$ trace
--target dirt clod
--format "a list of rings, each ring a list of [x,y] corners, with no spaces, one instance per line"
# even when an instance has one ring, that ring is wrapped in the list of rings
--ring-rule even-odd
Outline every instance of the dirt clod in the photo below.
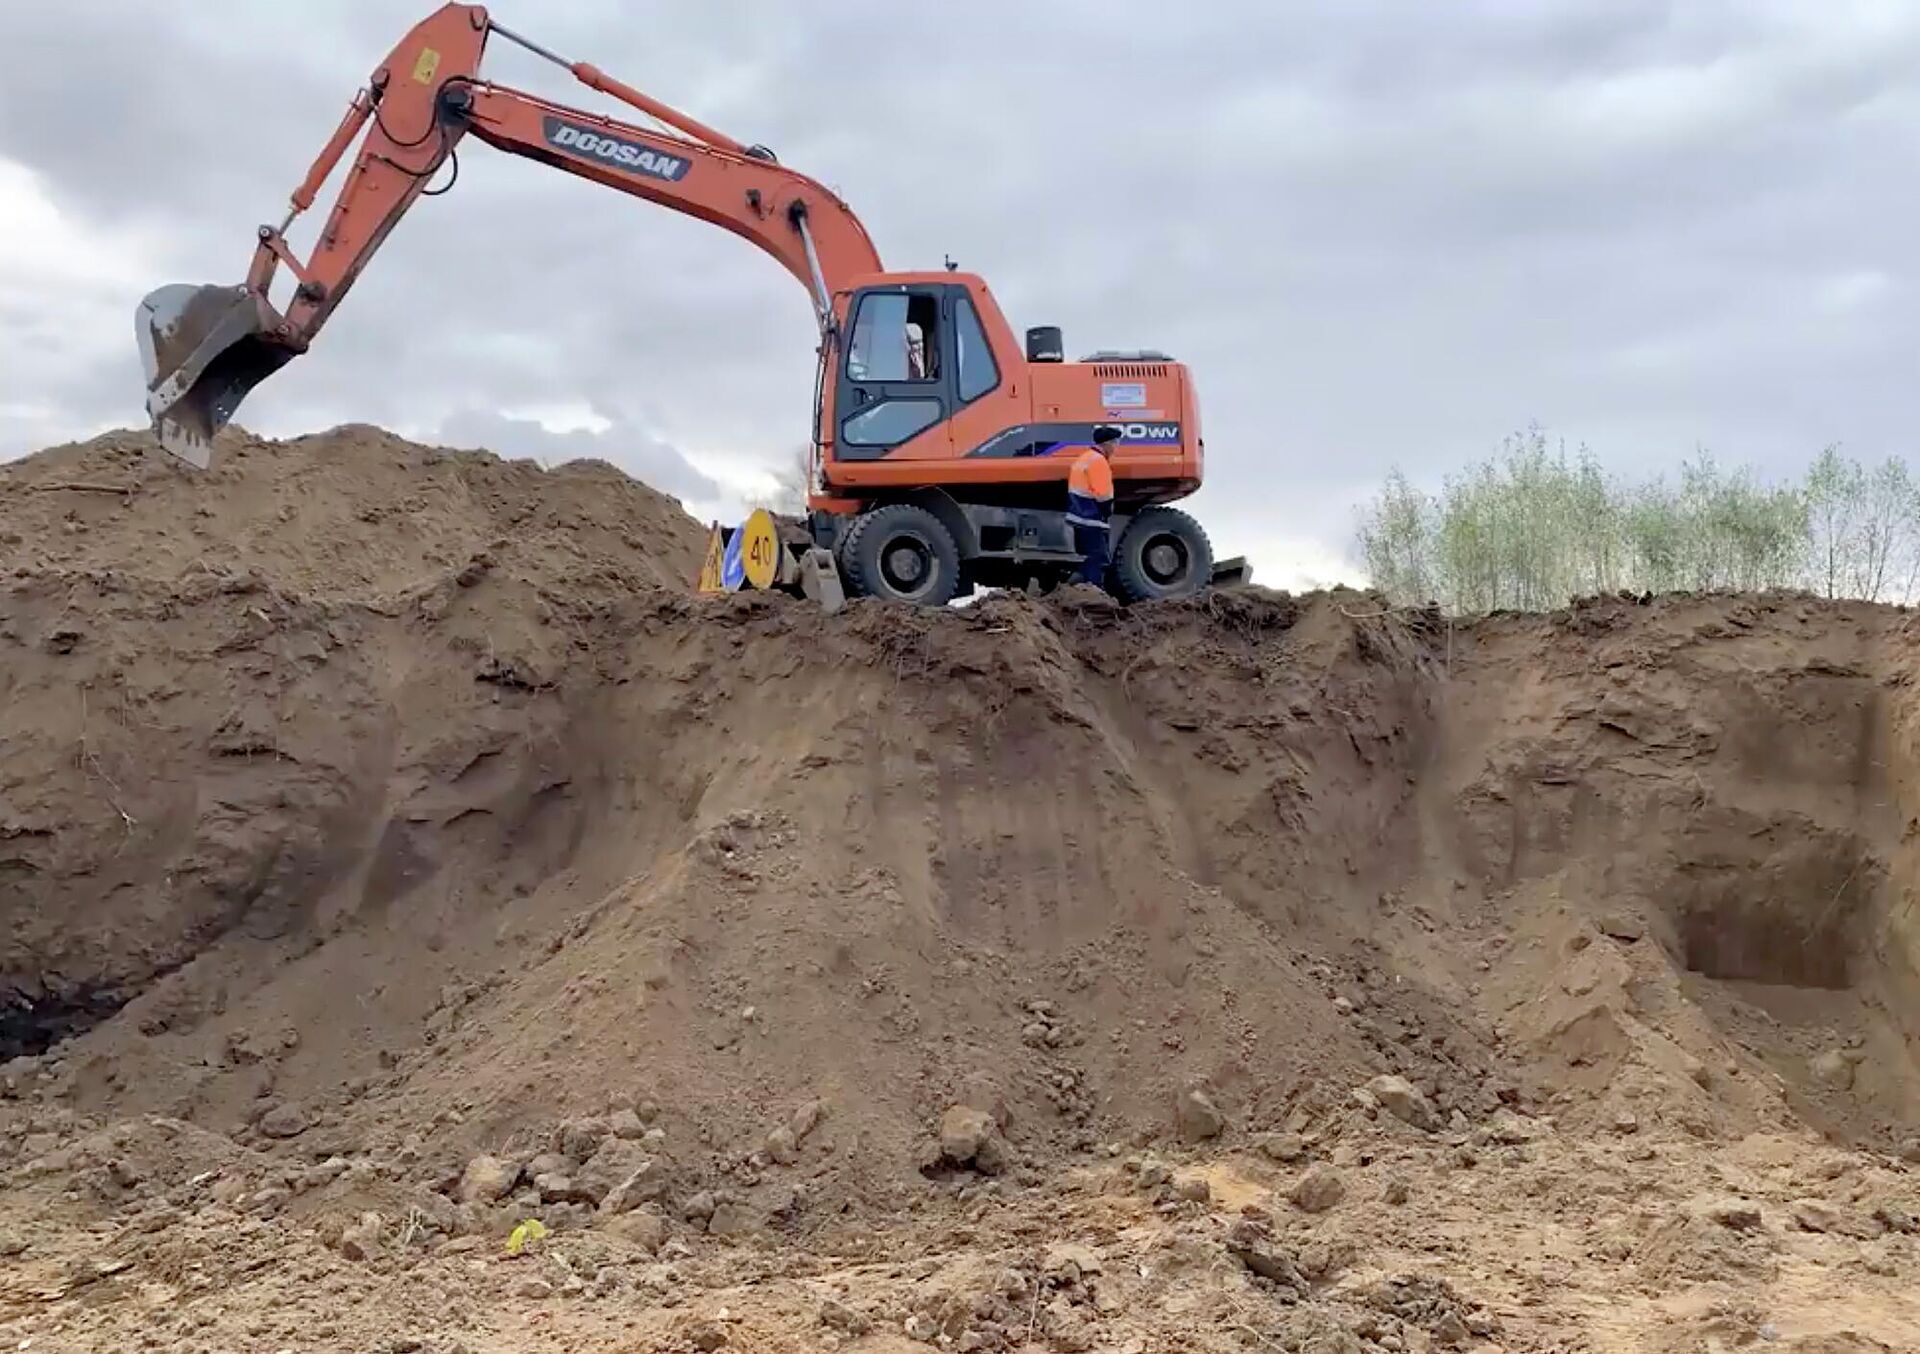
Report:
[[[1710,1206],[1706,1215],[1725,1229],[1738,1232],[1755,1232],[1761,1230],[1764,1224],[1763,1215],[1758,1207],[1743,1201],[1724,1201]]]
[[[865,1335],[873,1327],[870,1319],[837,1300],[829,1299],[821,1304],[818,1315],[820,1324],[854,1337]]]
[[[1172,1183],[1175,1195],[1190,1202],[1203,1203],[1210,1201],[1212,1194],[1211,1184],[1204,1175],[1196,1172],[1189,1172],[1175,1176]]]
[[[1810,1061],[1809,1070],[1814,1080],[1824,1087],[1843,1091],[1851,1087],[1855,1076],[1853,1063],[1841,1050],[1828,1050],[1819,1054]]]
[[[1599,932],[1612,939],[1629,944],[1639,941],[1646,933],[1645,923],[1639,916],[1621,912],[1613,912],[1603,916],[1598,924]]]

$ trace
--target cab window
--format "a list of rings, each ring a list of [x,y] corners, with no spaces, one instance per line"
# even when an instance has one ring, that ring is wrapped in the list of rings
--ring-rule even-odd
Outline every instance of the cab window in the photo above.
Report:
[[[956,357],[959,399],[963,402],[969,402],[992,390],[999,383],[999,373],[975,308],[966,296],[956,298],[954,309]]]
[[[938,302],[936,296],[908,293],[873,293],[861,299],[848,349],[847,379],[862,383],[932,381],[939,379],[939,346],[937,334]]]

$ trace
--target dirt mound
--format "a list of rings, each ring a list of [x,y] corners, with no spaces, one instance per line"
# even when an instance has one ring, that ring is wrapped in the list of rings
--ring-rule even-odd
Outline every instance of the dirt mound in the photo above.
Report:
[[[202,475],[176,465],[144,435],[116,434],[0,467],[0,642],[9,652],[0,683],[11,726],[0,768],[0,992],[13,998],[13,1014],[0,1014],[0,1053],[32,1048],[103,1011],[224,934],[290,931],[337,873],[357,874],[358,832],[390,792],[389,778],[409,755],[403,692],[438,700],[408,676],[414,633],[430,629],[461,649],[459,696],[535,687],[517,631],[554,623],[546,591],[563,586],[569,603],[683,586],[698,557],[703,535],[675,504],[601,464],[572,465],[553,472],[480,454],[419,448],[376,430],[349,427],[279,445],[224,433],[215,470]],[[456,636],[437,622],[453,601],[495,575],[525,602]],[[440,716],[459,722],[458,698]]]
[[[683,589],[698,567],[705,536],[675,502],[598,461],[574,461],[549,470],[485,453],[419,446],[373,427],[350,425],[282,443],[231,428],[219,435],[213,468],[195,472],[162,453],[146,433],[114,433],[0,465],[0,576],[63,570],[173,586],[208,577],[326,600],[371,601],[433,585],[464,570],[500,568],[538,583],[564,577],[572,588],[596,579]]]
[[[1302,598],[1248,591],[1123,610],[1091,591],[927,614],[860,603],[831,619],[780,597],[691,598],[701,533],[666,501],[602,468],[543,471],[350,430],[275,446],[237,439],[223,471],[199,481],[121,435],[0,471],[11,549],[0,599],[0,693],[18,721],[0,751],[0,1052],[4,1223],[70,1194],[74,1221],[122,1227],[129,1270],[199,1305],[229,1344],[299,1329],[178,1279],[182,1265],[235,1292],[272,1237],[286,1275],[388,1304],[334,1324],[338,1340],[413,1339],[442,1288],[462,1295],[432,1338],[507,1349],[550,1297],[626,1298],[565,1319],[587,1345],[642,1310],[638,1348],[855,1347],[1088,1348],[1735,1348],[1768,1326],[1810,1348],[1897,1348],[1913,1191],[1893,1153],[1917,1125],[1913,645],[1903,612],[1782,597],[1596,601],[1560,615],[1456,624],[1349,592]],[[139,1321],[89,1270],[62,1292],[64,1330],[109,1344]],[[528,1217],[554,1229],[534,1282],[473,1260]],[[1806,1173],[1823,1135],[1837,1172]]]

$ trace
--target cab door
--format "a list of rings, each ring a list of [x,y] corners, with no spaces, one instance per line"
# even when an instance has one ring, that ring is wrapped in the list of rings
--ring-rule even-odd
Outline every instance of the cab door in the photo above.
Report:
[[[877,461],[899,453],[904,459],[944,458],[952,454],[950,418],[955,406],[952,344],[942,320],[942,287],[905,284],[868,288],[856,295],[836,389],[835,410],[835,457],[845,461]]]

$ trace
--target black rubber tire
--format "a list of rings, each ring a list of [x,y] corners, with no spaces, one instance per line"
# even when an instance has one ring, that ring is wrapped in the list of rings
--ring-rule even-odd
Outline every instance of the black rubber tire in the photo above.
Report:
[[[1156,506],[1146,508],[1131,519],[1115,550],[1109,578],[1112,591],[1124,601],[1131,602],[1187,596],[1201,592],[1211,580],[1213,560],[1212,548],[1205,532],[1193,518],[1177,509]]]
[[[947,528],[930,512],[910,504],[892,504],[866,512],[857,519],[843,542],[840,563],[850,593],[923,606],[944,606],[954,598],[962,584],[958,548]],[[911,572],[913,565],[920,569],[918,576]]]

